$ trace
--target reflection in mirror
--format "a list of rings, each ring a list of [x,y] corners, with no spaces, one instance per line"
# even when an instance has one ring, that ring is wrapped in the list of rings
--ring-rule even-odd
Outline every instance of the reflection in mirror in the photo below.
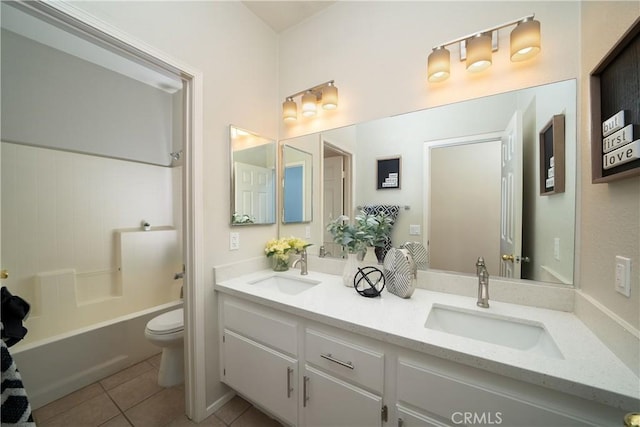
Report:
[[[312,204],[313,192],[312,187],[313,183],[312,174],[313,169],[312,165],[313,157],[311,154],[285,144],[282,148],[283,204],[283,223],[293,223],[308,222],[312,220]]]
[[[275,223],[275,183],[276,161],[276,142],[240,128],[230,125],[231,180],[231,225],[270,224]]]
[[[381,119],[321,133],[321,139],[339,147],[349,147],[353,155],[354,167],[352,203],[345,209],[347,215],[354,216],[358,206],[373,205],[401,206],[392,234],[393,246],[398,247],[407,241],[423,243],[428,249],[429,268],[474,274],[476,257],[483,256],[493,277],[502,276],[563,284],[573,284],[575,221],[576,145],[576,81],[568,80]],[[542,197],[539,188],[539,132],[555,114],[564,114],[566,122],[566,192]],[[515,148],[509,141],[521,140],[520,155],[513,156],[520,168],[521,184],[514,186],[521,194],[503,202],[501,188],[497,197],[495,186],[503,181],[500,168],[504,137],[507,142],[504,148]],[[376,158],[402,156],[402,189],[376,190]],[[314,223],[312,242],[318,245],[325,240],[323,236],[324,225]],[[471,168],[464,166],[463,157],[470,157],[470,162],[490,178],[471,175]],[[465,145],[491,148],[493,155],[483,151],[472,154],[461,152]],[[519,239],[508,249],[500,250],[500,236]],[[508,207],[521,205],[510,220],[497,215]],[[465,201],[466,205],[446,206],[453,201]],[[492,141],[478,142],[491,133]],[[474,247],[473,242],[481,242],[483,247]],[[516,179],[505,174],[505,181]],[[475,225],[469,225],[469,220],[477,220]],[[492,159],[493,167],[485,164]]]

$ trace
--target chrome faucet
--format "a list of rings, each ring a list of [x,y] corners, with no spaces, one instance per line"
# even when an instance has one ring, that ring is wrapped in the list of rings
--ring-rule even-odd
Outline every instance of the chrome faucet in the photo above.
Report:
[[[488,289],[489,283],[489,274],[487,269],[483,258],[479,257],[476,263],[477,272],[478,278],[478,293],[477,306],[484,308],[489,308],[489,293]]]
[[[306,275],[308,274],[308,270],[307,265],[308,265],[307,258],[307,253],[306,249],[303,249],[300,253],[300,257],[293,262],[292,267],[293,268],[295,268],[299,262],[301,264],[300,269],[300,274],[302,275]]]

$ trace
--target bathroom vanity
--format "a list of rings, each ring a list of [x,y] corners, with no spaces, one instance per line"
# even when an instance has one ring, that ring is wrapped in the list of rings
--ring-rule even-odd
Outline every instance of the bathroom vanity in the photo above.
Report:
[[[263,270],[217,282],[222,382],[284,423],[303,426],[322,425],[374,426],[391,425],[413,426],[498,425],[520,426],[591,425],[596,426],[621,425],[624,414],[640,407],[638,378],[621,362],[571,313],[493,301],[487,309],[477,308],[475,298],[419,289],[407,300],[383,291],[381,298],[364,298],[343,285],[341,276],[312,272],[303,277],[296,271],[278,273]]]

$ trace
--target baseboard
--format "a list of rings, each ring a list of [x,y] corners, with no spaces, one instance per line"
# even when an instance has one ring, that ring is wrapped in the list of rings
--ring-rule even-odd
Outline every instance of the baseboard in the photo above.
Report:
[[[236,396],[236,392],[231,389],[229,391],[206,408],[206,414],[205,419],[212,415],[217,411],[223,406]]]

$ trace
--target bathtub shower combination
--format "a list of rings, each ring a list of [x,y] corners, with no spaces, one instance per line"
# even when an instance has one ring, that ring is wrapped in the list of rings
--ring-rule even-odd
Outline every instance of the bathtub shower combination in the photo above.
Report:
[[[117,266],[114,271],[80,275],[72,268],[36,274],[31,313],[24,324],[29,331],[24,340],[13,347],[12,353],[21,372],[33,407],[37,408],[68,393],[159,352],[160,348],[145,339],[145,328],[148,322],[161,314],[181,307],[180,292],[182,280],[174,280],[174,274],[181,269],[181,254],[177,231],[169,227],[160,227],[146,231],[138,229],[115,230],[114,238]]]

